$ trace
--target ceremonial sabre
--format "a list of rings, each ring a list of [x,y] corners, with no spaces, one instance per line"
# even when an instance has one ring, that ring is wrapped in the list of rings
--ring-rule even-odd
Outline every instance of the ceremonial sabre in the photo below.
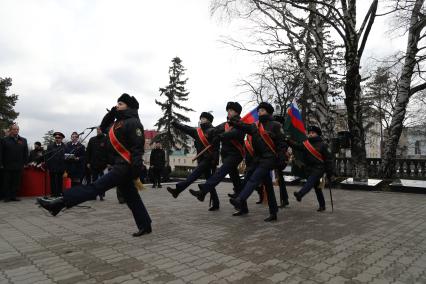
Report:
[[[332,195],[331,182],[331,180],[329,180],[329,188],[330,198],[331,202],[332,212],[334,211],[334,207]]]
[[[209,145],[206,147],[201,151],[196,155],[198,156],[196,156],[191,160],[194,161],[197,159],[208,150],[213,146]]]

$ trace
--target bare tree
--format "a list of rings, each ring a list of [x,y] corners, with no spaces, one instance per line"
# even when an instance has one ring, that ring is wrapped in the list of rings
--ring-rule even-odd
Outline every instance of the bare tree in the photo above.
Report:
[[[252,74],[250,78],[241,81],[240,86],[245,88],[245,92],[250,94],[251,100],[257,103],[265,101],[271,102],[276,108],[275,113],[281,116],[284,116],[290,101],[297,97],[300,97],[303,91],[303,82],[304,78],[302,73],[296,64],[292,63],[289,59],[280,61],[269,57],[260,72]]]
[[[407,0],[403,1],[395,1],[395,8],[399,22],[399,27],[408,27],[408,35],[407,44],[397,90],[397,95],[389,129],[389,137],[385,145],[384,156],[384,160],[382,164],[382,171],[385,177],[392,177],[395,169],[395,161],[398,144],[403,128],[403,124],[407,111],[407,106],[412,96],[418,92],[426,89],[426,83],[423,78],[422,64],[426,56],[424,52],[425,48],[424,44],[426,21],[425,9],[424,4],[424,0]],[[419,43],[423,44],[419,48]]]
[[[238,2],[247,9],[233,13],[241,16],[250,17],[257,12],[262,14],[265,18],[271,21],[274,25],[263,25],[264,30],[276,41],[263,41],[269,46],[265,53],[284,51],[290,51],[297,58],[298,57],[306,77],[306,90],[312,94],[316,94],[315,98],[320,99],[325,107],[328,96],[328,89],[327,72],[324,68],[324,35],[324,28],[328,26],[339,36],[344,47],[345,73],[344,91],[345,95],[345,102],[348,114],[348,128],[352,135],[352,148],[351,152],[355,167],[354,178],[359,179],[365,179],[367,175],[365,136],[362,117],[361,89],[360,63],[370,31],[375,19],[378,4],[378,0],[373,0],[359,27],[357,25],[357,0],[326,0],[322,1],[310,0],[283,0],[279,1],[267,0],[262,1],[258,0],[215,0],[213,5],[216,9],[222,8],[227,11],[238,8]],[[314,70],[310,67],[312,55],[316,60],[315,78],[310,77],[309,71]],[[283,30],[287,36],[286,40],[281,40]],[[305,48],[304,49],[296,48],[296,41]],[[299,27],[303,32],[295,32],[295,27]],[[318,112],[327,113],[327,108]],[[273,52],[270,47],[276,47]]]

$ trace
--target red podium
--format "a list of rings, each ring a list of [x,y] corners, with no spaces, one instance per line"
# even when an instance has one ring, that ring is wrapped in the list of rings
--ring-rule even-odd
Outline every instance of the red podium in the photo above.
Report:
[[[19,196],[49,196],[51,192],[50,185],[50,179],[49,172],[35,167],[28,167],[24,168]],[[63,191],[68,190],[71,186],[71,179],[68,177],[63,177]]]
[[[44,196],[50,195],[50,180],[48,171],[44,171],[38,168],[32,167],[28,167],[24,169],[22,177],[21,188],[19,192],[19,196]]]

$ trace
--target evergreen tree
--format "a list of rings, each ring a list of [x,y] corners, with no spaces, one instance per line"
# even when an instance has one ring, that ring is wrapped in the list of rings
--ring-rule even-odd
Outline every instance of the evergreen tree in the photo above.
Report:
[[[54,142],[55,140],[53,136],[54,130],[51,130],[47,131],[43,137],[43,144],[47,146],[48,145]]]
[[[11,95],[7,95],[7,92],[12,85],[12,78],[4,78],[4,79],[0,77],[0,130],[7,129],[12,123],[13,125],[14,120],[18,117],[19,113],[14,110],[14,107],[18,99],[18,95],[13,94]],[[0,138],[4,135],[3,131],[0,131]]]
[[[160,106],[163,112],[163,116],[158,121],[155,125],[160,133],[156,136],[156,141],[162,142],[161,143],[166,152],[166,162],[169,166],[169,156],[172,149],[183,149],[186,154],[189,150],[186,136],[183,132],[179,131],[172,127],[172,122],[174,121],[183,123],[191,121],[188,117],[178,112],[181,111],[187,112],[195,110],[185,107],[180,103],[187,101],[189,92],[186,91],[185,86],[188,79],[181,79],[185,73],[185,70],[179,57],[172,58],[172,65],[169,69],[169,83],[166,87],[158,89],[160,92],[160,96],[165,96],[165,101],[162,102],[155,100],[155,103]]]

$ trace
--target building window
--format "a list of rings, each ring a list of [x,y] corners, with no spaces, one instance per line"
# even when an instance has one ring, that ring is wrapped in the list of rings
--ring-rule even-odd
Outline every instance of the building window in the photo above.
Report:
[[[417,155],[421,155],[420,142],[421,141],[416,141],[415,144],[415,154]]]

